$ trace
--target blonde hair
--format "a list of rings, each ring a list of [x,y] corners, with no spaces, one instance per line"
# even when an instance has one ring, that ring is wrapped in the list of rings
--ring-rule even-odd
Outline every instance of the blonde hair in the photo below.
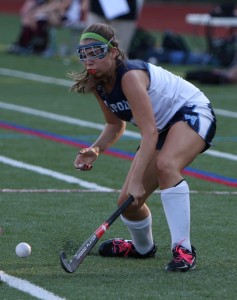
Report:
[[[67,75],[72,79],[72,80],[76,82],[71,88],[70,91],[75,91],[79,93],[88,93],[92,92],[99,83],[99,81],[94,78],[89,74],[85,68],[80,73],[76,72],[72,72]],[[119,48],[118,42],[115,37],[115,33],[114,29],[110,26],[106,24],[102,23],[97,23],[91,25],[84,30],[83,34],[88,32],[100,35],[100,36],[108,41],[109,41],[112,46],[117,48],[118,52],[118,56],[116,58],[117,60],[121,60],[122,62],[125,58],[125,55],[123,51]],[[109,52],[110,50],[110,46],[108,50]]]

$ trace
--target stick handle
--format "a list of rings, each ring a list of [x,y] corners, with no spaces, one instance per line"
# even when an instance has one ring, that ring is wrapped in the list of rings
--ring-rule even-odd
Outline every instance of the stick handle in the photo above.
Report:
[[[131,194],[126,201],[116,210],[106,222],[110,226],[122,213],[134,200],[134,198]]]

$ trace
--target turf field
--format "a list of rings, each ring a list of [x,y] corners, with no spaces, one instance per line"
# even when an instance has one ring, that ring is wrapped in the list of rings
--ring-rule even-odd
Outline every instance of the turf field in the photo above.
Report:
[[[68,91],[71,84],[65,73],[80,68],[74,57],[69,61],[59,57],[49,58],[16,56],[5,54],[5,47],[15,39],[18,28],[18,18],[13,16],[1,15],[0,20],[0,215],[0,243],[1,247],[0,274],[1,299],[11,300],[16,299],[66,299],[70,300],[87,299],[191,299],[236,299],[236,266],[237,156],[237,137],[236,133],[237,121],[237,106],[236,102],[237,86],[218,87],[206,86],[201,88],[211,100],[218,117],[218,129],[213,148],[201,156],[183,172],[191,188],[192,242],[197,249],[197,268],[191,272],[174,274],[166,273],[163,268],[171,258],[169,234],[158,193],[153,195],[148,202],[153,215],[154,238],[158,245],[158,254],[155,259],[143,260],[106,259],[97,255],[97,245],[76,272],[70,275],[63,271],[59,262],[59,252],[64,249],[70,258],[77,249],[116,208],[116,199],[139,141],[136,130],[129,125],[125,135],[112,149],[98,159],[91,172],[79,172],[74,169],[73,162],[76,154],[81,148],[95,140],[99,134],[103,123],[103,119],[98,106],[91,96],[79,96]],[[115,237],[129,237],[122,223],[118,219],[101,240]],[[23,241],[31,244],[32,252],[29,258],[22,259],[15,256],[15,248],[18,243]],[[176,74],[183,75],[188,66],[165,66]],[[59,43],[68,38],[66,31],[58,34]]]

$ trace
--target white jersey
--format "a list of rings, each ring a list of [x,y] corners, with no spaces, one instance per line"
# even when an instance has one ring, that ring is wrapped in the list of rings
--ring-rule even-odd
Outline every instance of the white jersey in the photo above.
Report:
[[[121,79],[125,73],[131,70],[146,70],[149,76],[150,82],[147,90],[152,105],[156,123],[156,125],[159,131],[165,128],[165,127],[178,110],[184,106],[207,106],[210,102],[207,98],[197,87],[183,79],[160,67],[138,60],[128,60],[118,65],[116,70],[117,74],[116,81],[110,94],[105,93],[103,86],[99,85],[95,88],[100,96],[109,109],[121,119],[136,125],[128,102],[122,90],[121,83]]]
[[[150,84],[148,88],[148,92],[153,109],[157,127],[160,130],[164,128],[167,123],[175,114],[181,107],[186,106],[208,104],[210,102],[206,96],[196,87],[194,85],[164,69],[151,64],[148,64],[150,80]]]

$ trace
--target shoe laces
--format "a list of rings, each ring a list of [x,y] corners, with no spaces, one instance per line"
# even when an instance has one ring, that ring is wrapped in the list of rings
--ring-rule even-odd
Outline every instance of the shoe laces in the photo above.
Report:
[[[126,257],[129,253],[130,252],[134,249],[131,248],[133,248],[133,244],[129,242],[122,240],[114,240],[113,243],[114,248],[113,249],[115,254],[116,252],[123,253],[124,251],[124,257]]]
[[[192,263],[193,256],[192,253],[190,253],[187,249],[183,248],[180,244],[182,243],[180,242],[176,247],[174,250],[175,255],[176,257],[174,259],[175,262],[179,262],[183,260],[184,260],[190,264]]]

